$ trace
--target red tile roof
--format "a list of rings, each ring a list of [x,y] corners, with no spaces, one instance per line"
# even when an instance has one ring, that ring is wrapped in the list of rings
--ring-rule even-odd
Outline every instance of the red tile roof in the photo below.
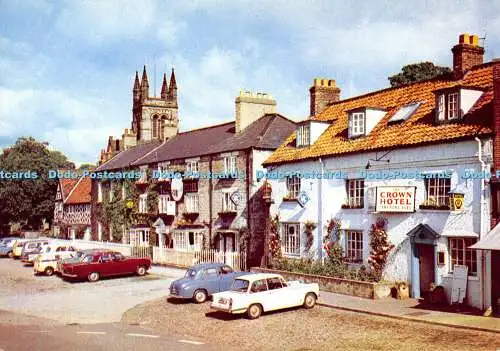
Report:
[[[82,204],[91,202],[91,177],[82,177],[76,185],[65,202],[65,204]]]
[[[73,188],[74,188],[77,183],[79,179],[77,177],[76,179],[70,178],[60,178],[59,180],[61,189],[62,191],[62,200],[65,201]]]
[[[492,133],[493,68],[493,62],[473,67],[461,80],[434,79],[394,88],[390,88],[343,100],[333,104],[317,115],[314,119],[332,122],[331,124],[315,143],[309,147],[295,148],[295,133],[289,136],[283,144],[265,161],[264,165],[287,163],[327,156],[331,156],[350,153],[409,147],[424,144],[449,142]],[[460,86],[481,88],[486,91],[467,114],[462,121],[438,125],[434,123],[435,117],[435,98],[434,91],[438,89]],[[354,109],[368,106],[376,106],[386,109],[387,113],[367,136],[354,139],[347,139],[348,125],[348,111]],[[400,107],[413,102],[421,102],[420,106],[408,120],[395,124],[387,124],[391,117]]]

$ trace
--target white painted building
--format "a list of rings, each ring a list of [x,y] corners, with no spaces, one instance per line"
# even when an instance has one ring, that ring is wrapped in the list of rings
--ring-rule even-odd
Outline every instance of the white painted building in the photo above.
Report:
[[[370,229],[380,215],[386,218],[389,241],[396,246],[390,253],[384,272],[385,280],[410,282],[413,297],[421,297],[432,283],[443,286],[451,299],[453,272],[461,269],[455,265],[468,266],[466,301],[471,306],[482,308],[492,305],[491,266],[488,253],[469,248],[490,230],[490,184],[487,176],[493,167],[494,129],[492,123],[494,87],[493,69],[497,62],[482,64],[484,50],[478,46],[476,36],[462,35],[454,49],[454,77],[445,77],[373,92],[345,100],[339,100],[339,89],[332,80],[315,79],[311,92],[311,117],[298,125],[297,129],[264,164],[272,189],[273,204],[270,215],[279,214],[281,230],[282,252],[289,257],[305,257],[305,223],[310,221],[316,224],[311,252],[317,259],[325,256],[322,248],[328,220],[338,218],[341,222],[341,241],[346,259],[356,265],[367,265],[370,254]]]

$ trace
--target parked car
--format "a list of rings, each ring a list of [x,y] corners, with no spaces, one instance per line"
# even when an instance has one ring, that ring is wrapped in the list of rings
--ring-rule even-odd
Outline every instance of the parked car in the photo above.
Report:
[[[220,263],[205,263],[195,265],[190,267],[183,278],[176,280],[172,282],[169,289],[171,297],[179,298],[192,299],[197,303],[202,303],[206,301],[211,294],[229,290],[233,282],[236,277],[250,274],[247,272],[235,272],[230,266]]]
[[[211,308],[216,310],[234,314],[238,314],[247,313],[249,319],[258,319],[263,312],[293,307],[301,305],[308,309],[314,307],[319,296],[319,287],[317,283],[306,284],[298,281],[294,281],[286,282],[281,275],[274,274],[258,273],[260,274],[247,275],[239,277],[235,279],[230,291],[214,294]]]
[[[12,253],[14,245],[19,238],[17,237],[14,237],[10,238],[3,238],[2,244],[0,244],[0,256],[5,256],[12,257],[13,253]]]
[[[52,276],[57,267],[58,259],[72,258],[76,251],[73,247],[66,244],[51,244],[45,247],[44,247],[41,253],[37,255],[34,261],[34,274],[44,273],[48,276]]]
[[[22,252],[22,249],[25,243],[31,240],[29,239],[16,239],[12,247],[12,254],[8,256],[15,259],[16,259],[20,257]]]
[[[151,259],[147,258],[124,257],[120,252],[95,252],[86,254],[81,260],[75,263],[61,263],[61,274],[63,278],[70,279],[87,280],[91,282],[97,282],[101,277],[127,275],[135,273],[140,276],[144,275],[151,266]]]
[[[44,239],[46,240],[34,240],[25,242],[22,248],[20,258],[22,262],[27,263],[33,263],[33,260],[30,261],[29,258],[31,254],[38,253],[42,250],[42,248],[47,246],[49,243],[49,239]]]
[[[80,262],[85,256],[89,254],[96,253],[112,252],[112,250],[99,248],[94,249],[77,250],[72,257],[68,258],[59,258],[57,261],[55,273],[60,274],[62,270],[62,265],[63,263],[72,264]]]

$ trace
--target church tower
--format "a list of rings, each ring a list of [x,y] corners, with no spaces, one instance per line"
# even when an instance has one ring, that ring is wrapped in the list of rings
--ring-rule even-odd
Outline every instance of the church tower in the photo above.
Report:
[[[132,126],[132,132],[137,135],[137,144],[154,140],[158,140],[163,141],[174,136],[178,133],[178,127],[179,123],[178,116],[177,88],[174,70],[172,69],[170,80],[170,84],[167,84],[167,77],[164,73],[163,80],[160,97],[149,96],[149,82],[146,67],[144,65],[142,76],[140,81],[138,72],[136,71],[133,89]]]

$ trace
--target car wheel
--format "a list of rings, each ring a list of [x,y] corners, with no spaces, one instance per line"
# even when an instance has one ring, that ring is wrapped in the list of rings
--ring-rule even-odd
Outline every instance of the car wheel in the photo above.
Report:
[[[100,277],[98,272],[93,272],[89,274],[88,277],[89,282],[94,282],[98,281]]]
[[[54,269],[52,267],[48,267],[44,270],[45,274],[45,275],[50,276],[52,276],[54,272]]]
[[[195,291],[193,297],[195,302],[198,303],[202,303],[206,301],[208,297],[206,291],[201,289]]]
[[[13,252],[9,252],[8,255],[9,258],[13,258]]]
[[[316,295],[313,293],[307,293],[304,299],[304,301],[303,306],[307,309],[313,308],[315,306],[316,302]]]
[[[259,318],[262,313],[262,308],[260,304],[253,304],[249,306],[247,313],[249,319],[255,319]]]
[[[146,268],[143,266],[139,266],[136,271],[137,275],[142,276],[146,274]]]

